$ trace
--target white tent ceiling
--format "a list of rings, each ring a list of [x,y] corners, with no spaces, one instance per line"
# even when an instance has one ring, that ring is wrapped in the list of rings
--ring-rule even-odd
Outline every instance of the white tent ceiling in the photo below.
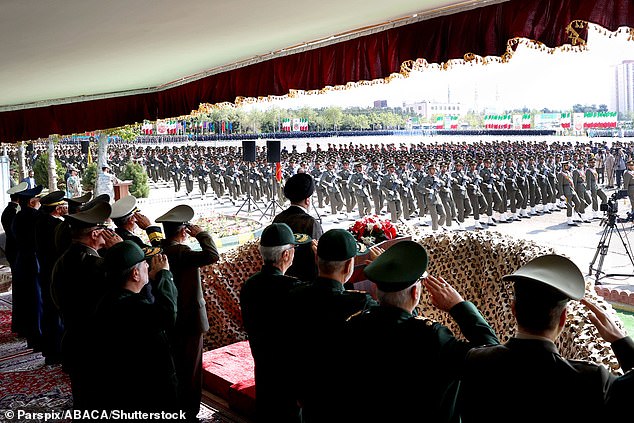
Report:
[[[107,0],[0,0],[0,111],[20,109],[159,89],[163,86],[192,80],[246,60],[265,60],[287,48],[381,24],[405,18],[418,20],[503,1],[493,0],[454,1],[448,0],[293,0]]]

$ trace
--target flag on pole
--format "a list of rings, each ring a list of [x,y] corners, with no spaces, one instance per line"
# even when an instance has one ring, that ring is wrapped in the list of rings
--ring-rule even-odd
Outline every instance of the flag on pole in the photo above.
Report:
[[[276,162],[275,169],[275,177],[278,183],[281,182],[282,178],[282,169],[281,164],[280,162]]]
[[[88,149],[87,160],[87,164],[89,165],[93,162],[92,157],[90,146],[89,144]]]

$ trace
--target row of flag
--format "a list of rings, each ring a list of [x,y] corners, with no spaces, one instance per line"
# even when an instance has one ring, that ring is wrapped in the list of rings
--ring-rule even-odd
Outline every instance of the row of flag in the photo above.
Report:
[[[289,132],[294,131],[292,132],[308,131],[309,127],[308,123],[308,119],[302,118],[296,118],[292,119],[288,118],[284,118],[281,122],[281,130],[284,132]]]

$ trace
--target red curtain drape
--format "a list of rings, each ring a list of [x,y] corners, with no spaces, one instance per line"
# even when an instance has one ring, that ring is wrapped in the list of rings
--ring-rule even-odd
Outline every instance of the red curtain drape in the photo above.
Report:
[[[423,58],[432,64],[463,57],[466,52],[483,56],[504,54],[508,39],[523,37],[539,41],[550,47],[558,46],[569,42],[565,29],[573,20],[582,20],[598,24],[610,30],[625,26],[634,27],[634,2],[630,0],[511,0],[506,2],[416,23],[357,38],[321,48],[274,59],[215,75],[161,92],[37,108],[0,113],[0,140],[6,142],[33,139],[55,133],[65,134],[114,127],[147,119],[168,118],[190,113],[202,103],[234,102],[237,96],[250,97],[287,94],[290,89],[311,90],[363,80],[382,78],[399,71],[402,62]]]

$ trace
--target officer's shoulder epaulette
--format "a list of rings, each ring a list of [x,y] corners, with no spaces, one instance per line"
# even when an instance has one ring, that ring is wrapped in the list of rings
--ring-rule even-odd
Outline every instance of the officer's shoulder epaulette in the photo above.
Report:
[[[414,320],[425,324],[425,326],[431,327],[434,323],[438,323],[433,320],[428,318],[427,317],[418,315],[414,317]]]
[[[355,293],[367,294],[367,291],[359,290],[348,290],[350,289],[346,290],[346,292]]]

